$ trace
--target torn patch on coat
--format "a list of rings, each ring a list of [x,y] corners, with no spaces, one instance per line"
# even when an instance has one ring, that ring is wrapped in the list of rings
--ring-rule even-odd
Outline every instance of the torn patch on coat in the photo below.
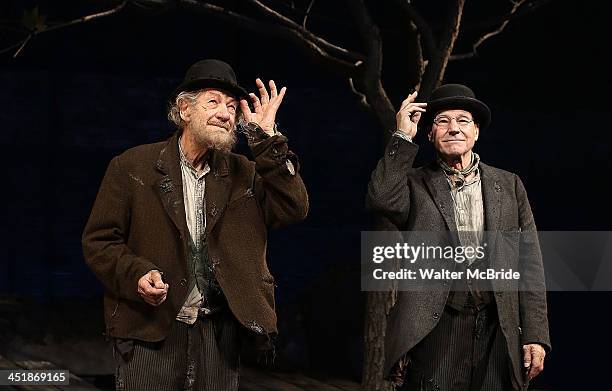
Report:
[[[159,187],[164,193],[168,193],[173,191],[174,190],[174,186],[172,180],[169,176],[165,176],[162,180],[159,185]]]
[[[253,320],[250,321],[246,323],[246,327],[250,329],[252,331],[259,334],[264,334],[265,332],[264,328],[256,322]]]
[[[128,173],[129,177],[133,180],[138,183],[142,186],[144,186],[144,182],[138,177],[137,177],[131,173]]]

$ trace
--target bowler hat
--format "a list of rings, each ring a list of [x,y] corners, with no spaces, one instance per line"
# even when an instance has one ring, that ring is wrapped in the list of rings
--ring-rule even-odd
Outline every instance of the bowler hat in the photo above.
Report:
[[[481,130],[487,128],[491,121],[491,113],[489,107],[484,103],[476,98],[474,93],[469,87],[459,84],[446,84],[437,88],[433,91],[427,104],[426,112],[422,118],[426,126],[430,126],[433,121],[435,115],[439,112],[445,110],[462,109],[470,112]]]
[[[235,73],[229,64],[219,60],[213,59],[207,59],[198,61],[189,67],[181,84],[175,89],[170,97],[171,101],[174,100],[179,93],[185,91],[193,91],[205,88],[218,88],[229,92],[237,98],[247,95],[247,91],[242,87],[238,85]]]

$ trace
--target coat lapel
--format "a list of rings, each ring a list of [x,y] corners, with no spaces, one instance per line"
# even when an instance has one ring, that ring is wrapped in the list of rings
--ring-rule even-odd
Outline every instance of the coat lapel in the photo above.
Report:
[[[206,222],[206,232],[208,236],[226,208],[230,194],[230,173],[229,166],[226,155],[217,151],[213,151],[211,155],[210,162],[211,170],[206,179],[206,194],[205,192],[207,221]]]
[[[189,237],[187,230],[185,212],[182,183],[182,178],[178,145],[178,135],[176,134],[167,141],[167,143],[160,152],[156,165],[157,171],[162,175],[156,182],[155,189],[160,197],[165,211],[180,233],[184,240]]]
[[[435,162],[426,167],[423,180],[428,188],[433,199],[438,209],[442,215],[451,234],[452,239],[455,245],[459,245],[459,240],[457,232],[457,227],[454,212],[454,207],[449,185],[445,175]]]
[[[497,247],[497,238],[498,240],[501,213],[502,189],[499,179],[492,168],[482,163],[480,164],[481,178],[481,182],[483,197],[483,204],[485,223],[485,240],[490,251],[493,256],[490,259],[490,266],[494,267],[498,267],[498,255],[502,253]],[[497,285],[497,281],[492,281],[493,288]]]
[[[494,232],[498,230],[501,211],[501,198],[502,190],[499,179],[491,167],[481,163],[480,165],[482,186],[485,220],[485,231]]]

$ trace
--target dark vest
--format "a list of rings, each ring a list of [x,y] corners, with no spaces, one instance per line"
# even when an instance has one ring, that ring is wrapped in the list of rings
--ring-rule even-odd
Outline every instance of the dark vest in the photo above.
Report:
[[[451,290],[447,299],[446,305],[459,311],[473,310],[474,309],[480,310],[488,306],[494,301],[491,284],[488,280],[470,279],[469,281],[466,277],[466,272],[468,268],[477,268],[482,269],[488,267],[488,259],[482,259],[472,264],[472,266],[467,266],[466,262],[461,263],[456,266],[455,271],[461,271],[464,278],[454,280],[451,286]]]
[[[189,243],[188,265],[189,269],[188,278],[189,286],[189,292],[196,285],[204,300],[203,307],[208,309],[211,313],[219,311],[227,305],[227,303],[221,288],[215,276],[214,269],[215,265],[210,264],[206,235],[205,234],[200,238],[201,246],[198,248],[190,238]]]

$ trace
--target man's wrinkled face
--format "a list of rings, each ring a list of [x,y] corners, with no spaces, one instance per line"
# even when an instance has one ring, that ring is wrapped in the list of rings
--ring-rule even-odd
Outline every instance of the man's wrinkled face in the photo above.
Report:
[[[221,90],[211,88],[203,89],[198,96],[197,101],[192,106],[186,103],[181,103],[181,116],[186,124],[184,131],[188,135],[192,136],[194,140],[197,144],[207,148],[228,151],[232,149],[236,141],[236,119],[238,108],[238,100],[233,96]]]
[[[463,110],[444,110],[435,115],[429,137],[438,153],[447,157],[460,157],[471,151],[474,146],[476,140],[478,139],[479,129],[470,112]]]

